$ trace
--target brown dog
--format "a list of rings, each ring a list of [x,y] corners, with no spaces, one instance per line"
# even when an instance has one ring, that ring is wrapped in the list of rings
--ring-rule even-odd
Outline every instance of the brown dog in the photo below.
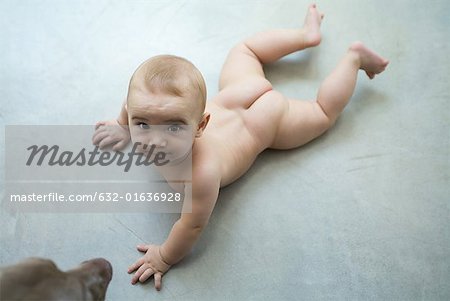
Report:
[[[0,269],[0,300],[78,300],[93,301],[104,300],[107,287],[112,277],[112,266],[107,260],[100,258],[89,260],[82,263],[76,268],[65,272],[59,270],[53,261],[47,259],[37,258],[29,258],[19,263],[11,266],[7,266]]]

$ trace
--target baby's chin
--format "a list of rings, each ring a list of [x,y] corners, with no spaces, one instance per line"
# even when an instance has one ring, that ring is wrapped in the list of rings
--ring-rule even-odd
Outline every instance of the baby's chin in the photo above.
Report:
[[[185,152],[174,154],[168,154],[170,155],[166,158],[169,160],[168,166],[175,166],[180,164],[186,162],[186,160],[192,160],[191,157],[191,151],[187,151],[189,152]],[[189,163],[192,164],[192,162]]]

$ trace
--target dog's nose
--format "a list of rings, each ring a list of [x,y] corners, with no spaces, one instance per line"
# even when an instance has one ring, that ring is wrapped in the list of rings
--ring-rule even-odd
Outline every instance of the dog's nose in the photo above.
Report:
[[[106,282],[108,283],[112,278],[112,266],[109,261],[103,258],[96,258],[83,262],[83,264],[84,264],[95,266],[98,270],[100,275],[105,277]]]

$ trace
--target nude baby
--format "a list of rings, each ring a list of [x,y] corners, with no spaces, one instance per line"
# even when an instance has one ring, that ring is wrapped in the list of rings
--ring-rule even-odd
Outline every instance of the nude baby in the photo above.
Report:
[[[231,49],[221,72],[219,84],[219,93],[210,100],[206,102],[206,87],[200,72],[188,61],[180,57],[164,55],[151,58],[140,65],[131,78],[127,97],[118,119],[98,122],[92,141],[101,148],[111,146],[116,150],[122,149],[131,140],[156,145],[162,149],[170,147],[171,142],[145,134],[152,126],[166,124],[169,131],[174,132],[183,131],[183,126],[191,126],[193,130],[189,138],[189,145],[181,147],[177,157],[180,165],[189,153],[192,157],[192,184],[177,189],[190,189],[189,193],[192,197],[192,213],[183,213],[175,223],[166,241],[160,245],[138,245],[137,249],[145,254],[128,268],[128,273],[134,272],[131,283],[144,282],[153,275],[156,289],[160,290],[162,277],[172,266],[184,258],[198,240],[210,217],[218,197],[220,188],[233,182],[246,172],[260,153],[266,149],[290,149],[299,147],[321,135],[333,125],[348,102],[354,90],[359,70],[364,70],[371,80],[385,69],[389,62],[359,42],[352,43],[336,67],[321,85],[315,100],[305,101],[289,98],[276,91],[265,77],[263,65],[275,61],[288,54],[319,45],[321,41],[320,27],[323,16],[313,3],[308,9],[302,28],[275,30],[261,33],[247,39]],[[124,127],[109,127],[109,125],[129,126],[129,130]]]

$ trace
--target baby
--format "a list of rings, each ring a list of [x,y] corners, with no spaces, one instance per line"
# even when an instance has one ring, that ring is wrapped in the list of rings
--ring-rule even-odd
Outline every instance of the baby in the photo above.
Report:
[[[316,100],[304,101],[289,98],[274,90],[264,74],[263,65],[275,61],[288,54],[321,44],[320,26],[323,16],[314,4],[309,6],[303,27],[296,29],[274,30],[258,34],[240,43],[231,49],[221,72],[218,93],[211,101],[206,102],[206,86],[201,74],[190,62],[180,57],[164,55],[151,58],[140,65],[131,78],[127,97],[118,119],[98,122],[92,142],[100,147],[112,146],[115,151],[127,146],[131,136],[132,142],[145,141],[162,149],[170,146],[171,141],[147,136],[146,131],[154,125],[169,125],[168,131],[179,133],[188,125],[193,129],[188,147],[182,147],[176,158],[181,165],[188,154],[192,156],[192,185],[181,186],[187,194],[192,196],[192,213],[183,213],[174,225],[166,241],[161,245],[138,245],[137,249],[146,254],[128,268],[129,273],[135,272],[131,283],[144,282],[153,275],[156,289],[160,291],[162,275],[188,254],[206,226],[213,210],[221,187],[228,185],[243,175],[250,167],[259,153],[269,148],[282,150],[296,148],[318,137],[332,126],[348,102],[354,90],[359,69],[364,70],[370,79],[385,70],[389,62],[372,51],[359,41],[351,45],[337,66],[321,85]],[[112,127],[108,125],[121,125],[124,127]]]

